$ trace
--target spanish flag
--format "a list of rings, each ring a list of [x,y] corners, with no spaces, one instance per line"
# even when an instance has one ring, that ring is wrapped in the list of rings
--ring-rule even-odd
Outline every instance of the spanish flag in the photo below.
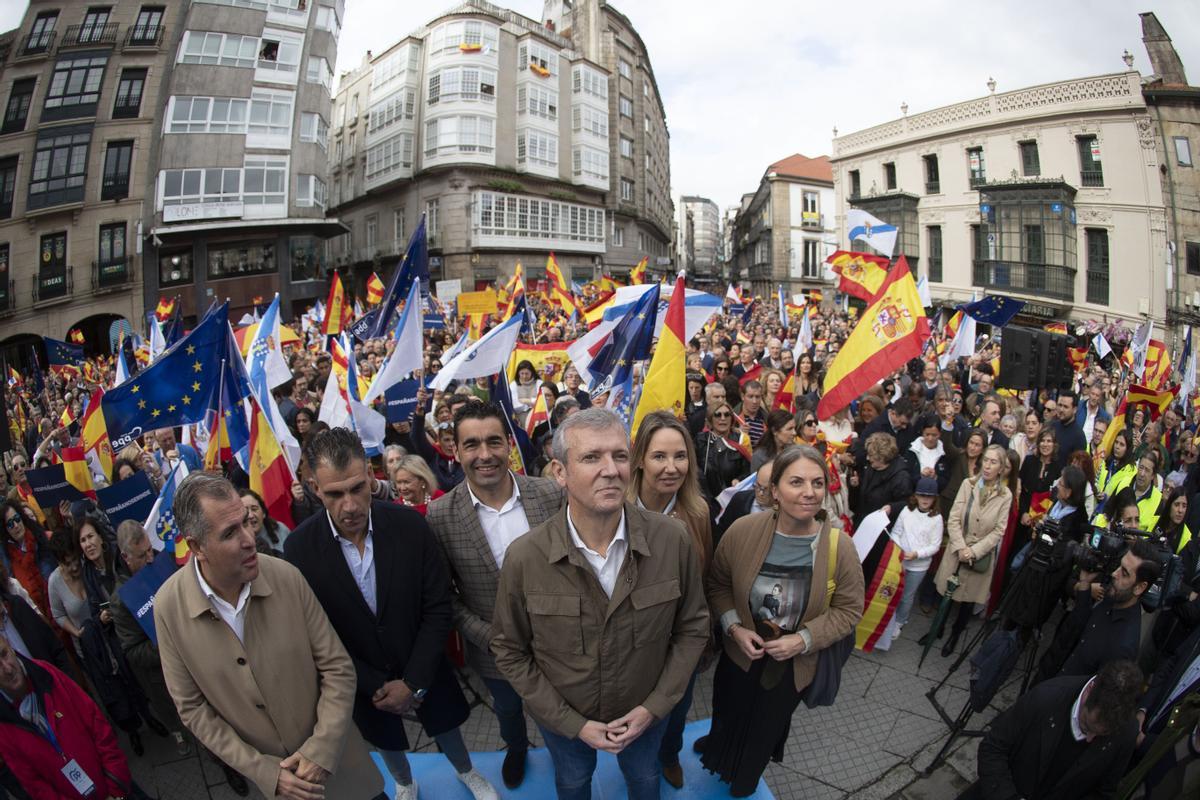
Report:
[[[177,302],[177,298],[160,298],[157,305],[155,312],[156,319],[160,322],[164,322],[168,320],[174,312]]]
[[[1047,332],[1059,335],[1068,335],[1068,327],[1066,323],[1061,321],[1044,324],[1044,330]]]
[[[1178,387],[1163,391],[1152,390],[1145,386],[1132,385],[1127,390],[1110,422],[1100,446],[1101,452],[1106,455],[1111,452],[1112,445],[1118,432],[1125,428],[1127,409],[1135,408],[1140,404],[1147,406],[1152,420],[1157,420],[1175,399]]]
[[[884,291],[865,311],[828,369],[824,384],[824,394],[818,406],[818,418],[826,419],[847,406],[871,386],[912,359],[920,356],[925,342],[930,338],[929,324],[906,259],[901,255],[889,274]]]
[[[878,517],[873,513],[858,523],[858,529],[854,531],[855,547],[858,552],[863,554],[862,567],[866,585],[864,595],[864,613],[855,630],[855,648],[867,652],[872,651],[878,639],[882,636],[891,620],[903,592],[905,576],[902,566],[902,552],[885,530],[887,521],[880,511]]]
[[[290,528],[295,528],[291,510],[293,474],[276,437],[257,401],[251,395],[250,400],[251,406],[249,483],[251,489],[262,497],[270,516]]]
[[[83,332],[77,328],[72,328],[68,333],[68,341],[79,345],[85,344],[85,338]]]
[[[666,313],[663,326],[648,369],[632,422],[631,429],[635,437],[642,420],[652,411],[668,410],[678,418],[683,418],[686,392],[685,304],[686,290],[683,273],[678,276]]]
[[[550,284],[549,299],[555,304],[561,307],[571,318],[580,314],[580,309],[558,264],[553,253],[550,253],[547,259],[546,272]]]
[[[1053,505],[1051,494],[1050,492],[1036,492],[1031,495],[1030,505],[1027,513],[1032,523],[1041,520],[1049,512]]]
[[[1141,379],[1141,385],[1149,389],[1157,390],[1169,379],[1172,368],[1170,358],[1165,345],[1161,340],[1151,339],[1148,344],[1144,364],[1144,369]],[[1128,347],[1122,357],[1122,361],[1132,370],[1133,364],[1133,347]]]
[[[68,483],[93,500],[97,499],[90,471],[87,464],[83,448],[76,445],[76,447],[64,447],[61,452],[64,475]]]
[[[644,284],[646,282],[646,278],[648,263],[648,257],[643,257],[631,271],[629,275],[629,286]]]
[[[538,425],[549,420],[549,410],[545,393],[544,388],[539,388],[538,392],[525,426],[526,432],[531,436]]]
[[[104,393],[103,388],[97,388],[90,397],[80,425],[82,450],[85,454],[94,452],[106,478],[113,480],[113,453],[104,416],[101,410],[101,399]]]
[[[830,264],[834,273],[840,276],[839,291],[857,297],[870,303],[882,289],[889,276],[888,259],[863,253],[839,250],[827,258],[826,262]]]
[[[1088,347],[1076,348],[1069,347],[1067,350],[1067,356],[1075,372],[1082,372],[1086,369],[1088,354]]]
[[[367,301],[369,305],[375,305],[381,302],[383,298],[385,290],[385,285],[376,273],[372,271],[372,274],[366,285],[367,291]]]
[[[506,286],[509,295],[507,305],[503,312],[502,321],[507,321],[515,311],[520,301],[526,294],[522,265],[518,262],[513,277]]]
[[[614,291],[602,291],[590,304],[583,309],[583,317],[589,329],[600,323],[602,320],[604,312],[612,303],[615,293]]]
[[[339,274],[335,271],[331,280],[329,293],[325,308],[325,316],[322,327],[322,335],[333,336],[340,334],[344,326],[350,317],[350,310]]]

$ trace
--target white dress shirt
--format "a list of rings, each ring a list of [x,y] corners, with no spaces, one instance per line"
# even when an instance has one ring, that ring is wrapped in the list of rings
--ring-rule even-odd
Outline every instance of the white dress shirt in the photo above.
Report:
[[[357,546],[350,540],[340,535],[327,510],[327,517],[335,540],[339,545],[353,579],[372,613],[377,615],[377,592],[373,551],[373,524],[370,512],[368,514],[368,523],[363,550],[360,554]]]
[[[1072,734],[1075,741],[1080,742],[1085,740],[1086,736],[1079,723],[1080,712],[1083,699],[1089,688],[1093,685],[1095,679],[1094,677],[1084,685],[1072,708],[1070,720]]]
[[[582,554],[600,583],[606,595],[611,598],[628,546],[625,517],[623,512],[615,535],[608,547],[605,556],[587,547],[580,537],[572,520],[570,509],[568,504],[567,515],[568,530],[573,544]]]
[[[233,631],[240,642],[244,643],[244,630],[246,611],[250,597],[251,583],[247,582],[241,588],[236,606],[230,604],[219,596],[215,592],[203,577],[197,560],[193,558],[197,578],[202,591],[208,599],[215,612]]]
[[[482,528],[498,569],[502,567],[508,546],[529,531],[530,527],[515,476],[510,472],[513,490],[512,495],[498,510],[481,501],[472,491],[467,480],[467,491],[478,516]]]

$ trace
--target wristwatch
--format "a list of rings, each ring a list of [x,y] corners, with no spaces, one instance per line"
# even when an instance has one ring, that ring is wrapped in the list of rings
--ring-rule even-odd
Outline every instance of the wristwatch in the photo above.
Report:
[[[428,689],[423,688],[419,689],[416,688],[406,680],[401,679],[410,690],[414,699],[420,701],[424,699],[428,692]]]

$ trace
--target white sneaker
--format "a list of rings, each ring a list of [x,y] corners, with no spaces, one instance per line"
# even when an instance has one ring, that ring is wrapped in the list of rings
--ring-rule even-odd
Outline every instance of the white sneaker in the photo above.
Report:
[[[468,773],[457,773],[458,779],[470,790],[475,800],[499,800],[499,796],[494,788],[476,769],[472,768]]]
[[[418,785],[415,781],[408,785],[403,785],[397,784],[395,796],[395,800],[417,800],[418,796]]]

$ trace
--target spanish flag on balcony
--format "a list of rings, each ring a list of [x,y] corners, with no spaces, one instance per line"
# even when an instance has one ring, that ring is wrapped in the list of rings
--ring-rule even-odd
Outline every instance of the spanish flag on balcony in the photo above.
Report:
[[[469,53],[480,52],[482,49],[482,43],[474,43],[464,42],[459,45],[460,52]]]
[[[645,284],[648,265],[648,257],[643,257],[631,271],[629,276],[630,280],[629,286]]]
[[[833,272],[840,276],[839,291],[859,298],[870,303],[882,289],[889,274],[889,261],[885,258],[863,253],[838,250],[825,260],[830,264]]]
[[[385,285],[376,273],[372,271],[372,274],[366,285],[368,305],[376,305],[382,301],[385,290]]]
[[[531,63],[529,68],[533,72],[543,78],[548,77],[552,74],[549,69],[536,63]]]
[[[904,366],[910,359],[919,357],[930,334],[929,325],[914,281],[906,259],[902,255],[891,270],[881,294],[865,311],[828,369],[824,384],[824,395],[819,402],[818,417],[826,419],[847,406],[867,389],[892,372]]]

